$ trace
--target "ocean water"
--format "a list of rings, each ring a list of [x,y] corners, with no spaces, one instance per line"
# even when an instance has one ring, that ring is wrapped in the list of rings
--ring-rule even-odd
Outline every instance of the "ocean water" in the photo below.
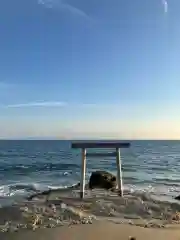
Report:
[[[0,204],[4,204],[27,196],[38,190],[44,190],[50,188],[62,188],[70,186],[80,181],[80,171],[81,155],[80,151],[71,149],[71,141],[35,141],[0,141]],[[159,200],[173,201],[173,198],[180,193],[180,141],[130,141],[132,146],[128,149],[122,149],[121,153],[123,177],[123,184],[125,191],[132,193],[146,193]],[[86,180],[87,182],[92,171],[99,170],[106,170],[116,174],[116,163],[114,158],[97,158],[87,159],[87,169]]]

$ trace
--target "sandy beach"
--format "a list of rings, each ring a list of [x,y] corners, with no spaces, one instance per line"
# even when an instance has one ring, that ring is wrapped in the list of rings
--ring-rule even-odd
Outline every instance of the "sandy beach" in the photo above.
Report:
[[[180,205],[177,203],[171,203],[166,202],[162,203],[158,201],[149,202],[149,199],[127,195],[122,198],[107,192],[101,192],[105,195],[95,197],[94,194],[99,192],[94,192],[91,197],[86,197],[85,199],[81,200],[75,197],[63,197],[62,190],[56,190],[49,196],[48,201],[43,201],[44,193],[34,200],[26,201],[16,205],[0,208],[0,239],[3,240],[25,240],[41,240],[41,239],[45,240],[72,239],[72,240],[95,239],[103,238],[104,240],[109,239],[120,239],[124,240],[133,237],[140,240],[146,238],[146,240],[155,239],[161,239],[165,240],[180,239],[180,217],[179,213]],[[70,191],[72,195],[72,189]]]
[[[0,240],[25,240],[23,239],[29,240],[33,239],[34,240],[57,240],[64,239],[68,240],[101,239],[107,240],[111,239],[116,240],[125,240],[130,239],[133,237],[138,240],[161,240],[159,239],[168,240],[180,240],[180,229],[177,227],[166,229],[160,229],[146,228],[135,226],[126,225],[120,224],[116,224],[111,222],[103,221],[99,221],[89,225],[80,225],[50,229],[39,229],[35,231],[29,231],[14,233],[0,233]]]

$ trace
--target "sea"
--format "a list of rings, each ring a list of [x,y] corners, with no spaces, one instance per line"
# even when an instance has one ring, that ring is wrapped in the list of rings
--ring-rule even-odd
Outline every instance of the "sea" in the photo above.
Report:
[[[0,202],[1,206],[10,205],[14,202],[21,201],[35,192],[50,189],[66,189],[80,182],[81,172],[81,154],[80,150],[75,150],[71,148],[72,141],[54,140],[16,140],[6,141],[2,140],[0,143]],[[168,204],[178,204],[174,197],[180,194],[180,141],[125,141],[130,143],[130,148],[125,149],[121,149],[122,172],[124,193],[143,198],[148,196],[149,201]],[[108,171],[116,175],[116,162],[114,157],[104,157],[102,158],[87,158],[87,165],[86,180],[87,184],[92,171],[103,170]]]

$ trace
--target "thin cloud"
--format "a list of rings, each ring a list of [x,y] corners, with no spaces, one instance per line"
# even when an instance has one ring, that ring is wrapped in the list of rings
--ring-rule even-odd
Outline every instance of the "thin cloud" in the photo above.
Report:
[[[168,13],[168,2],[166,0],[162,0],[162,3],[164,8],[164,12],[165,14]]]
[[[8,108],[27,108],[42,107],[62,107],[67,105],[68,104],[64,102],[60,102],[56,101],[58,102],[31,102],[27,103],[13,104],[1,106],[1,107]]]
[[[45,7],[50,8],[55,8],[67,11],[69,11],[71,14],[81,16],[79,17],[83,17],[89,20],[91,20],[89,16],[82,10],[65,2],[62,1],[64,0],[38,0],[38,4],[44,5]]]
[[[38,4],[44,5],[44,6],[48,8],[52,8],[53,6],[57,1],[53,0],[55,1],[51,0],[38,0]]]
[[[35,101],[37,102],[20,103],[16,104],[0,105],[0,108],[7,108],[11,109],[20,108],[36,108],[42,107],[40,108],[59,107],[66,107],[87,108],[94,109],[98,108],[102,109],[103,108],[116,107],[119,105],[115,104],[110,104],[104,103],[106,104],[100,103],[72,103],[57,101],[41,101],[39,102]]]
[[[65,3],[61,5],[62,9],[63,9],[67,10],[73,14],[75,14],[90,20],[90,17],[83,11],[82,10],[71,5],[66,3]]]

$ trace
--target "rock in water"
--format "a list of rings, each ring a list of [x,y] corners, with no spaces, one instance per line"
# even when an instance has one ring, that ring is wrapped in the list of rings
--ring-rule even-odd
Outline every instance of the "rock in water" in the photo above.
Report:
[[[104,171],[95,171],[97,172],[92,172],[89,182],[89,188],[91,189],[96,188],[113,189],[116,187],[116,177],[112,174],[108,172]]]
[[[180,200],[180,195],[176,197],[175,196],[175,200]]]

